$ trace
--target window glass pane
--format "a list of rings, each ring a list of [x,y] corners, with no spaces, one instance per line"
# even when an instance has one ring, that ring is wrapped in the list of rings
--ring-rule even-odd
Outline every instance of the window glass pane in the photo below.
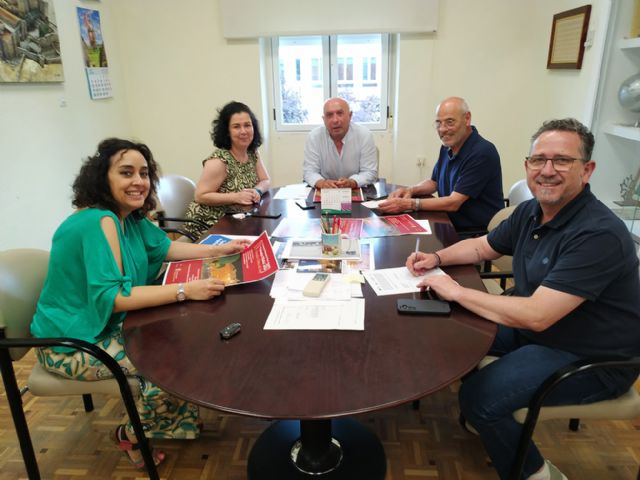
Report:
[[[314,126],[322,124],[322,105],[328,97],[344,97],[352,107],[354,122],[367,124],[369,128],[386,129],[387,95],[387,52],[388,34],[359,35],[277,37],[272,40],[275,120],[277,129],[283,131],[308,131]]]
[[[284,125],[300,125],[317,123],[321,120],[324,94],[322,86],[323,56],[322,36],[297,36],[295,37],[279,37],[277,54],[280,67],[280,85],[279,92],[281,108],[278,112],[280,123]]]
[[[381,64],[382,50],[382,34],[367,34],[363,35],[337,35],[337,56],[339,60],[338,69],[337,96],[341,97],[348,101],[353,112],[353,122],[378,123],[381,118],[381,107],[382,87],[380,81],[375,81],[378,77],[376,69]],[[363,75],[354,75],[354,64],[356,71],[363,71]],[[368,73],[364,74],[364,69],[368,69]],[[343,65],[340,64],[340,59],[343,59]]]

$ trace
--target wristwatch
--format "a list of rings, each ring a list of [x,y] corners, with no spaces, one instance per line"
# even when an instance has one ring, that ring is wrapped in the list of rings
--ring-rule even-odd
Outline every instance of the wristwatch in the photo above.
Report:
[[[415,198],[414,201],[414,211],[416,211],[420,210],[420,200],[419,198]]]
[[[180,283],[179,282],[176,294],[176,301],[178,302],[182,302],[186,300],[186,296],[184,286],[184,284]]]

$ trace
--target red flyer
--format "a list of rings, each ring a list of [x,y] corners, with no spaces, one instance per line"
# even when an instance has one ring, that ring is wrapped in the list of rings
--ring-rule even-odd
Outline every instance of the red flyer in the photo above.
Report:
[[[420,224],[418,224],[414,218],[407,214],[400,215],[392,216],[387,216],[381,217],[381,220],[389,224],[394,226],[401,234],[422,233],[426,231]]]
[[[364,219],[363,236],[365,238],[377,237],[394,236],[416,233],[430,233],[412,217],[407,214],[378,217],[369,217]]]
[[[193,280],[209,278],[217,278],[222,280],[226,286],[257,281],[264,279],[278,271],[278,266],[273,249],[266,232],[264,232],[242,252],[221,257],[170,262],[164,276],[163,284],[185,283]]]

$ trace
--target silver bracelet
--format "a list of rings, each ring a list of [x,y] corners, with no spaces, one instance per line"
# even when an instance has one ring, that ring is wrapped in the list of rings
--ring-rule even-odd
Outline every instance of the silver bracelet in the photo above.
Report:
[[[419,211],[420,209],[420,200],[419,198],[415,198],[414,201],[414,211]]]

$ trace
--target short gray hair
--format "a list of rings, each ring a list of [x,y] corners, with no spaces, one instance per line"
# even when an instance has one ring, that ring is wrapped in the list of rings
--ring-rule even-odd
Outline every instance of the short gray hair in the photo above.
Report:
[[[549,131],[563,131],[576,133],[580,138],[581,142],[582,158],[583,162],[588,162],[591,158],[595,142],[594,137],[590,130],[583,124],[574,118],[566,118],[564,119],[556,119],[545,121],[539,129],[535,132],[531,138],[531,143],[535,142],[542,133]]]

